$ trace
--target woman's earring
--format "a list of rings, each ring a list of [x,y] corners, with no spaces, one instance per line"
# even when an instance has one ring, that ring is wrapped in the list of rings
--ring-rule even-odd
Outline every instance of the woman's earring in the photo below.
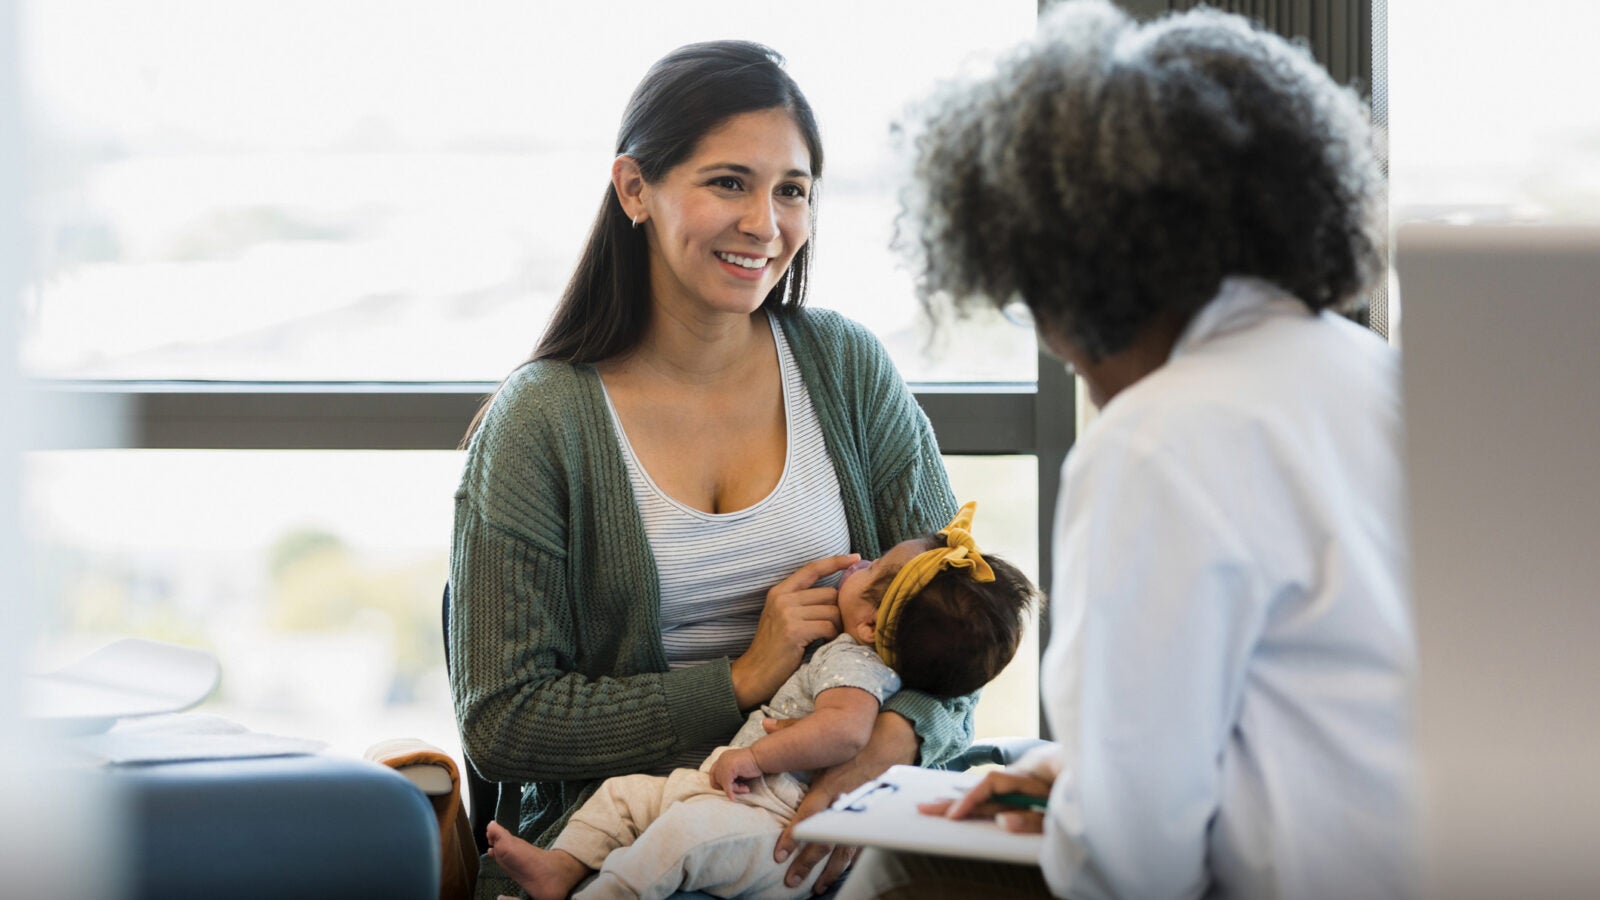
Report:
[[[634,229],[638,229],[642,216],[634,216],[631,221]]]

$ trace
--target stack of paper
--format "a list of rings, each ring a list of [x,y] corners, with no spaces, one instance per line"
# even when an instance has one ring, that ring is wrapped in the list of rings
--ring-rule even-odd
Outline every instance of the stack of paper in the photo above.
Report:
[[[205,651],[144,639],[123,639],[56,671],[27,677],[23,704],[26,716],[49,733],[63,737],[57,762],[69,765],[98,764],[125,765],[307,754],[322,750],[324,743],[253,732],[241,725],[212,715],[175,715],[198,704],[211,694],[221,678],[217,658]]]
[[[220,679],[220,667],[215,656],[204,651],[156,641],[133,638],[117,641],[76,662],[50,673],[26,676],[23,698],[25,716],[57,734],[83,734],[104,731],[117,719],[176,712],[193,707],[210,695]]]
[[[248,758],[312,754],[327,747],[323,742],[252,732],[244,726],[221,717],[197,714],[148,716],[120,722],[104,733],[80,736],[71,741],[72,749],[87,755],[88,761],[112,765],[133,765],[202,760]]]

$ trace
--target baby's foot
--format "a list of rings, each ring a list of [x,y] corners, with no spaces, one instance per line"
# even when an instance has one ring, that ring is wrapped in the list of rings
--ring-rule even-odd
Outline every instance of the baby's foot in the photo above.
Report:
[[[532,900],[563,900],[591,870],[566,851],[542,849],[514,835],[495,821],[488,824],[489,853],[506,873],[512,877],[529,895]]]

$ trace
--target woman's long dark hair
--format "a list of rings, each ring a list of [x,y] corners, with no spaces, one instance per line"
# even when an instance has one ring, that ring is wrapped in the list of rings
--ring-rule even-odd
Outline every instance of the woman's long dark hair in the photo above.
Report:
[[[764,45],[745,41],[715,41],[685,45],[662,58],[647,72],[627,104],[616,142],[616,153],[635,159],[646,182],[654,183],[692,154],[702,137],[726,121],[742,113],[777,108],[788,110],[808,147],[812,179],[822,176],[823,151],[812,107],[783,67],[784,57]],[[537,347],[527,362],[546,359],[572,363],[593,363],[629,352],[641,341],[650,318],[649,259],[645,231],[634,227],[609,183],[576,268]],[[761,305],[766,310],[793,309],[804,304],[811,251],[810,240],[797,251],[789,267]],[[476,431],[489,402],[484,403],[467,432],[467,440]]]

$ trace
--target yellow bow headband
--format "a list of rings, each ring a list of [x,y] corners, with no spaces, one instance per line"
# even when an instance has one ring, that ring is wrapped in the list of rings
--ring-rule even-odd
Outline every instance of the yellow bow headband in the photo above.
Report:
[[[921,592],[939,572],[954,568],[971,570],[970,577],[976,582],[993,582],[995,577],[992,569],[982,556],[970,531],[976,507],[976,502],[967,502],[952,521],[937,534],[946,538],[946,546],[925,551],[908,561],[896,574],[884,594],[877,611],[875,644],[878,654],[891,668],[896,664],[891,647],[894,627],[907,601]]]

